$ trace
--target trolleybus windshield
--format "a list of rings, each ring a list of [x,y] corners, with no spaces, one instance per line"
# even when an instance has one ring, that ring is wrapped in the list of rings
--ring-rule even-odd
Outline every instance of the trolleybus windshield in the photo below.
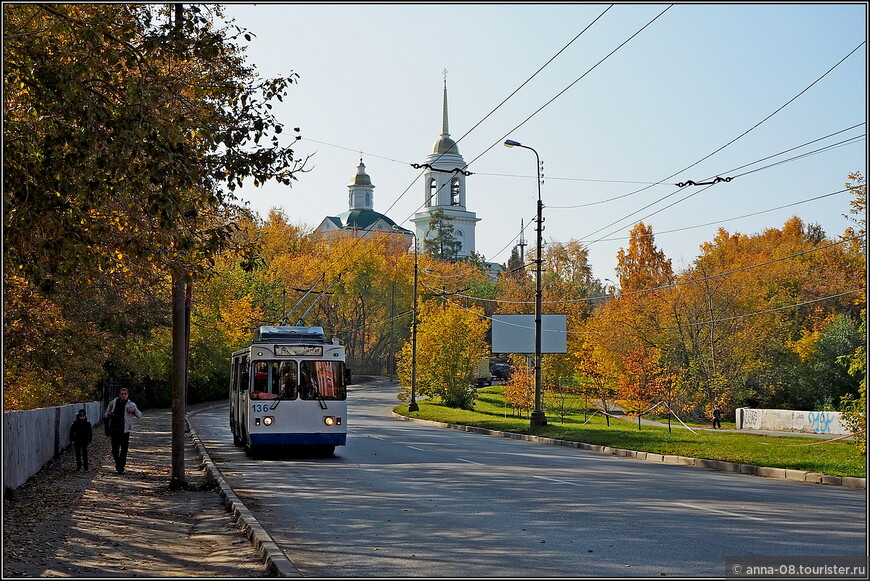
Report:
[[[328,400],[346,400],[346,385],[344,379],[344,363],[336,361],[303,361],[297,365],[295,361],[261,361],[254,362],[252,366],[253,378],[250,395],[251,399],[279,399]]]

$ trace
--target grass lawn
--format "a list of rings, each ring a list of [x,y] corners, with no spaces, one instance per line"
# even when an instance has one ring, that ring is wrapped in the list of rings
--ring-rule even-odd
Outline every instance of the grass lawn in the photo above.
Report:
[[[512,417],[510,407],[506,408],[499,387],[480,389],[474,411],[449,408],[427,400],[417,402],[420,408],[418,412],[408,413],[406,405],[396,406],[395,412],[405,416],[455,424],[477,426],[490,429],[527,434],[646,452],[719,460],[744,464],[800,470],[838,476],[866,477],[866,456],[859,455],[855,445],[845,441],[826,442],[819,439],[796,436],[780,437],[694,429],[695,433],[682,427],[674,419],[672,432],[665,427],[644,426],[639,431],[637,423],[611,418],[609,427],[601,414],[588,414],[589,421],[585,423],[583,411],[566,416],[564,423],[552,411],[547,412],[548,426],[530,428],[528,417]],[[734,425],[723,424],[724,429]]]

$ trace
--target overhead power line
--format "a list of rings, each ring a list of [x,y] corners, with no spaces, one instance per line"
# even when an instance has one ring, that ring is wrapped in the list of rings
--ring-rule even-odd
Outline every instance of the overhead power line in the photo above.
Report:
[[[641,238],[649,236],[654,236],[714,225],[758,215],[822,199],[835,195],[849,192],[851,190],[845,189],[821,195],[776,207],[738,216],[701,224],[679,228],[661,231],[648,235],[645,234],[640,236]],[[605,241],[626,240],[632,238],[629,236],[624,236],[620,237],[599,239],[599,241]]]
[[[639,329],[631,329],[632,332],[650,332],[671,330],[688,327],[694,327],[742,319],[763,314],[780,311],[838,298],[864,291],[867,289],[861,288],[815,299],[738,315],[690,323],[685,323],[679,326],[674,326]],[[543,332],[556,333],[568,335],[595,335],[624,333],[627,331],[562,331],[551,329],[542,329]],[[453,305],[474,314],[478,317],[492,321],[492,317],[477,312],[449,299],[445,299]],[[534,328],[529,326],[520,324],[512,324],[512,326],[528,329]]]
[[[661,180],[656,183],[663,183],[697,165],[723,150],[745,136],[784,109],[818,83],[840,65],[860,48],[865,45],[867,41],[863,41],[815,80],[782,105],[742,133],[715,150],[681,170]],[[595,231],[584,237],[585,240],[603,230],[681,191],[677,190],[641,208]],[[685,197],[668,207],[672,206],[713,186],[708,186],[701,190]],[[653,186],[648,186],[631,193],[638,193]],[[706,179],[714,179],[714,175]]]
[[[610,5],[541,67],[489,113],[456,141],[457,144],[465,138],[487,118],[491,115],[548,65],[584,33],[608,11],[614,5]],[[388,212],[406,195],[423,174],[422,170],[408,186],[393,202],[385,211]],[[349,254],[356,246],[362,238],[350,247],[339,259]],[[424,204],[420,204],[412,215],[417,213]],[[397,223],[401,225],[405,222],[412,216],[410,216]],[[442,153],[434,160],[436,161],[441,158]],[[464,167],[466,168],[471,164],[469,163]],[[440,187],[443,188],[446,183]]]
[[[865,234],[846,238],[839,241],[778,258],[728,271],[721,272],[700,278],[677,282],[670,284],[646,289],[642,289],[609,295],[602,295],[594,297],[586,297],[575,299],[568,299],[557,301],[545,301],[544,304],[558,304],[597,301],[611,298],[628,296],[669,289],[705,281],[749,270],[805,255],[859,239],[864,238]],[[487,302],[495,302],[507,304],[532,304],[532,301],[505,301],[461,294],[457,296],[473,300]]]
[[[614,6],[612,4],[594,19],[552,57],[513,91],[494,108],[460,137],[455,142],[457,145],[494,113],[521,89],[527,84],[572,44],[581,36],[607,12]],[[389,206],[388,211],[409,191],[410,186]],[[412,216],[418,212],[425,204],[422,204],[413,211]],[[465,168],[469,166],[481,156],[478,156],[470,162],[466,163]],[[411,216],[398,223],[400,224],[406,222]],[[442,153],[434,160],[437,161],[444,154]],[[446,187],[446,181],[439,189]]]
[[[638,35],[671,8],[674,4],[671,4],[615,48],[585,72],[521,122],[506,133],[471,161],[469,165],[481,157],[497,145],[503,142],[508,136],[530,120],[571,88]]]

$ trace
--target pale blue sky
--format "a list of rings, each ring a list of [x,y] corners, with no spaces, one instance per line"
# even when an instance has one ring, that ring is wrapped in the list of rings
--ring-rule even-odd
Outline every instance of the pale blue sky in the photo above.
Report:
[[[477,213],[476,248],[489,261],[506,263],[523,221],[528,226],[536,212],[535,158],[533,152],[501,145],[506,137],[535,148],[543,161],[544,241],[579,240],[588,244],[594,277],[615,279],[616,254],[636,220],[653,225],[657,244],[679,269],[689,265],[720,227],[749,234],[780,226],[792,215],[820,224],[830,236],[846,229],[849,195],[839,194],[769,212],[764,211],[842,190],[850,172],[866,173],[867,3],[783,4],[675,4],[656,19],[669,4],[615,4],[571,44],[610,4],[226,4],[227,15],[256,35],[247,48],[248,59],[264,77],[298,72],[300,79],[274,111],[287,128],[301,127],[298,155],[313,154],[312,168],[291,186],[244,187],[241,196],[264,218],[271,207],[283,208],[292,221],[312,226],[347,209],[347,189],[361,155],[375,187],[375,208],[405,227],[424,201],[425,187],[411,163],[424,163],[441,131],[442,69],[448,69],[449,130],[472,174],[467,180],[467,210]],[[674,183],[737,175],[730,183],[680,189]],[[844,141],[843,145],[760,171],[752,170]],[[494,113],[487,115],[569,43],[566,49]],[[524,235],[532,243],[536,237],[531,224]]]

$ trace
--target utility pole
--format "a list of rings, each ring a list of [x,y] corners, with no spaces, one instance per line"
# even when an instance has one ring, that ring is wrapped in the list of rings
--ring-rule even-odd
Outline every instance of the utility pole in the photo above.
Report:
[[[192,288],[189,275],[185,273],[180,263],[172,266],[171,281],[172,305],[172,329],[171,386],[172,411],[171,426],[171,468],[170,489],[186,489],[188,485],[186,478],[184,461],[186,408],[189,355],[190,301]],[[175,4],[174,9],[173,37],[182,34],[183,18],[183,4]]]
[[[542,168],[540,158],[537,151],[533,148],[512,140],[506,140],[503,144],[507,147],[519,147],[530,150],[535,154],[537,170],[537,229],[536,287],[535,304],[535,398],[535,407],[531,414],[530,427],[547,426],[547,419],[542,407],[542,379],[541,375],[542,353],[542,246],[543,218],[542,214],[543,204],[541,197]]]
[[[174,490],[187,487],[184,462],[184,446],[188,360],[187,356],[188,320],[189,316],[188,301],[188,277],[181,273],[176,265],[172,273],[172,363],[171,378],[172,420],[171,460],[172,466],[170,488]]]

